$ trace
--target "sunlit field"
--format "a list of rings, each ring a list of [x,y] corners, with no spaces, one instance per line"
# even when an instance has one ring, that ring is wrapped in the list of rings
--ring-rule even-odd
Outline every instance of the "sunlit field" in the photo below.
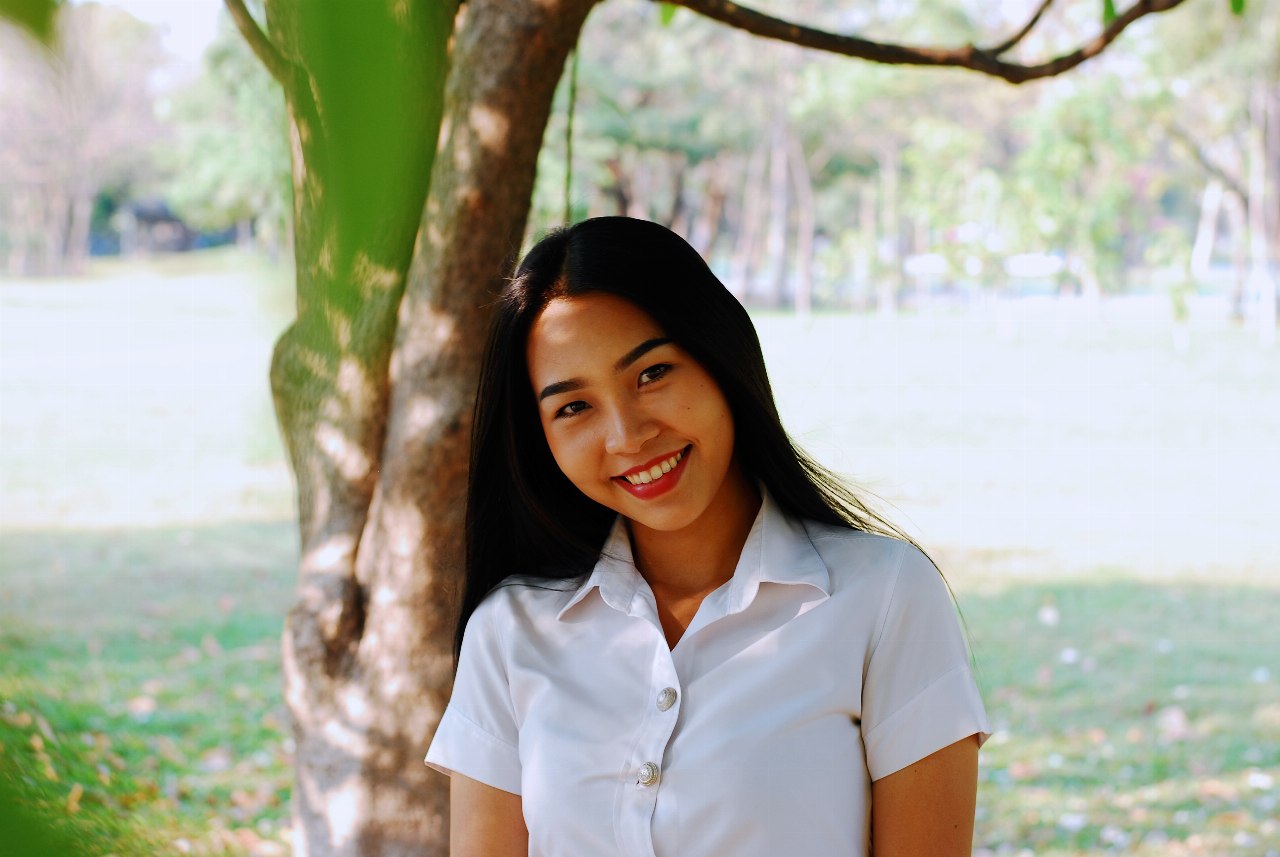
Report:
[[[1280,855],[1280,362],[1280,349],[1264,351],[1209,298],[1193,304],[1190,325],[1177,330],[1160,295],[1104,301],[1000,300],[899,316],[758,314],[757,320],[785,420],[802,446],[876,495],[881,509],[925,544],[947,574],[963,610],[996,734],[983,751],[977,841],[980,855]],[[289,271],[229,254],[208,254],[125,269],[107,266],[84,280],[0,282],[0,775],[97,855],[210,854],[287,854],[290,740],[280,694],[278,637],[295,578],[291,483],[273,421],[266,379],[271,344],[290,314]]]

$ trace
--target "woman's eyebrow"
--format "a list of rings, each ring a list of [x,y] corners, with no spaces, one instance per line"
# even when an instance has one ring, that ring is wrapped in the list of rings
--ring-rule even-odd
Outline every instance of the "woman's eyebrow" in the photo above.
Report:
[[[633,363],[646,353],[658,347],[673,342],[671,337],[657,337],[645,341],[630,350],[615,362],[613,367],[615,372],[621,371]],[[580,377],[550,383],[537,394],[539,403],[547,398],[558,394],[575,391],[584,387],[585,383]]]
[[[670,343],[674,340],[669,337],[659,337],[647,340],[630,350],[615,362],[614,367],[615,372],[621,371],[649,351],[662,345]]]
[[[543,388],[538,396],[538,401],[540,402],[547,398],[561,393],[574,391],[580,389],[585,385],[583,381],[579,379],[571,379],[552,383]]]

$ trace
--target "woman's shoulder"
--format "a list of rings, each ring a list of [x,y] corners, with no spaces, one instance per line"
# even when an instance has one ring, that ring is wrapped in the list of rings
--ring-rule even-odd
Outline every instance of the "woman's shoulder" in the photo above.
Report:
[[[508,623],[513,620],[555,616],[564,608],[585,582],[586,575],[561,578],[548,577],[526,574],[513,574],[505,578],[485,596],[473,614],[472,621]]]
[[[834,588],[838,589],[852,586],[894,589],[903,583],[916,586],[935,580],[941,583],[941,575],[931,559],[916,545],[901,538],[807,520],[803,523],[811,542],[829,570]]]

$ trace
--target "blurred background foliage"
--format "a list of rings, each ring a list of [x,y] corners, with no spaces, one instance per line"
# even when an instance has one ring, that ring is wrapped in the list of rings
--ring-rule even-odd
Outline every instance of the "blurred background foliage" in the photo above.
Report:
[[[1243,16],[1194,12],[1145,20],[1112,49],[1067,77],[1018,88],[963,72],[897,68],[847,60],[755,40],[682,11],[663,27],[650,3],[615,0],[596,9],[580,46],[574,165],[566,165],[567,84],[547,132],[530,235],[563,219],[565,172],[571,170],[573,217],[620,212],[656,219],[686,233],[748,302],[768,306],[882,307],[917,292],[1038,287],[1061,292],[1122,293],[1189,282],[1195,290],[1230,290],[1237,317],[1247,313],[1249,133],[1265,132],[1265,240],[1276,243],[1276,187],[1280,180],[1280,53],[1275,0],[1252,3]],[[281,94],[225,19],[194,76],[168,80],[155,33],[117,8],[89,3],[64,6],[58,16],[61,47],[41,53],[7,32],[0,81],[0,122],[12,130],[0,139],[0,259],[11,276],[82,270],[86,256],[234,242],[281,254],[289,241],[288,159]],[[1012,30],[1026,15],[1020,4],[945,2],[851,4],[806,0],[791,11],[806,20],[881,37],[953,44]],[[1097,24],[1092,8],[1069,4],[1053,12],[1024,48],[1035,55],[1062,47]]]

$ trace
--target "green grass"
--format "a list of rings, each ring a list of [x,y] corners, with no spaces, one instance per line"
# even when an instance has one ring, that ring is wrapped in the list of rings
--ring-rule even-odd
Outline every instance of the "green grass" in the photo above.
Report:
[[[173,854],[185,840],[199,853],[240,853],[259,839],[281,846],[290,784],[289,753],[280,688],[279,643],[281,621],[293,588],[296,536],[289,522],[112,532],[7,534],[0,536],[0,622],[0,775],[18,783],[28,799],[71,827],[91,854]],[[79,786],[78,811],[68,812],[68,800]],[[258,843],[252,853],[280,853]]]
[[[757,318],[785,419],[801,443],[875,492],[938,558],[963,605],[995,734],[983,752],[976,845],[984,855],[1280,855],[1280,573],[1274,558],[1280,507],[1280,353],[1260,351],[1246,332],[1208,319],[1193,319],[1190,350],[1178,351],[1157,303],[1107,305],[1096,314],[1032,303],[955,316]],[[0,794],[0,826],[17,807],[76,841],[83,855],[267,855],[287,853],[291,745],[280,690],[279,636],[292,596],[297,556],[290,481],[273,422],[265,377],[272,342],[289,317],[289,272],[222,252],[158,260],[145,269],[100,263],[85,281],[0,283]]]

